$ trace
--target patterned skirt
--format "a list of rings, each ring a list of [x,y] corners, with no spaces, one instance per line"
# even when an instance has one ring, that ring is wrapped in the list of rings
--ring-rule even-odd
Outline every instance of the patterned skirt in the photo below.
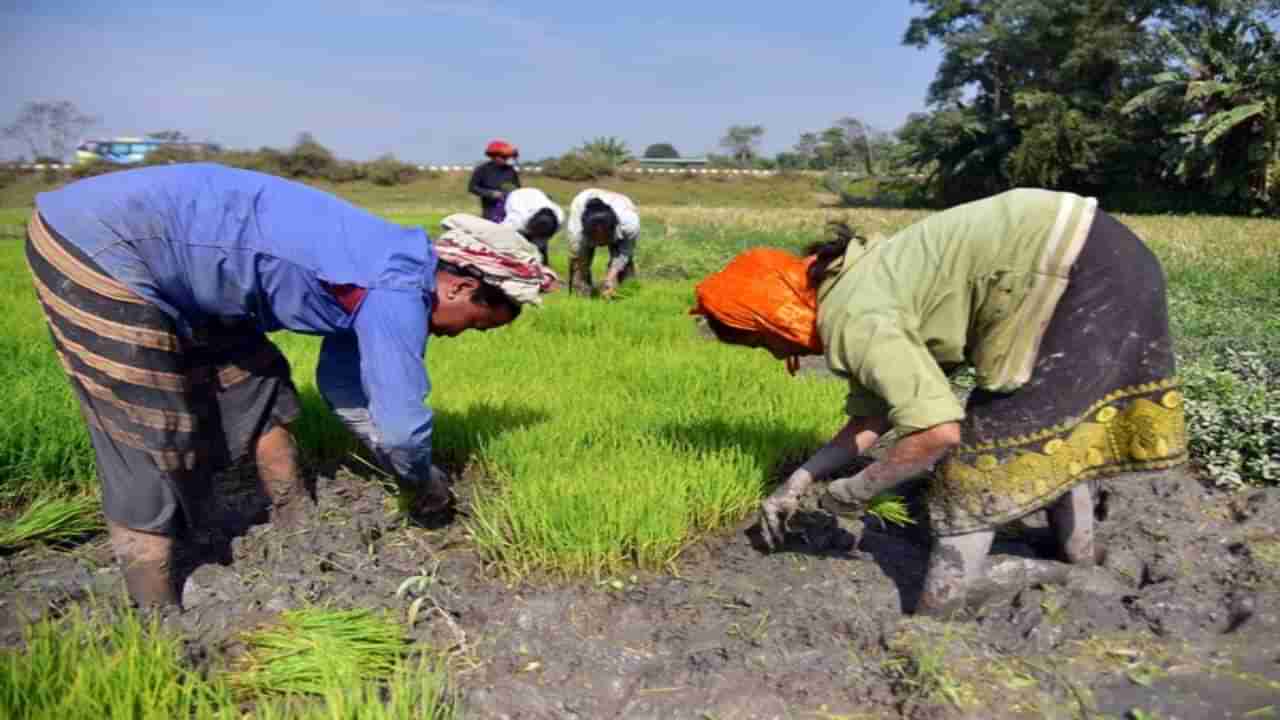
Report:
[[[291,423],[301,411],[286,359],[256,326],[223,322],[201,330],[195,341],[178,335],[172,318],[113,278],[84,253],[49,227],[37,213],[29,221],[26,251],[36,291],[47,320],[57,353],[77,397],[95,449],[97,472],[102,485],[105,514],[111,521],[140,530],[173,535],[194,523],[200,503],[208,499],[210,473],[247,454],[258,436],[273,426]]]
[[[1187,455],[1185,420],[1169,328],[1165,278],[1157,259],[1130,230],[1106,213],[1099,212],[1045,333],[1030,382],[1007,395],[977,389],[970,395],[962,428],[962,445],[936,470],[928,497],[932,532],[946,536],[988,530],[1046,507],[1079,483],[1130,471],[1165,469],[1185,462]]]

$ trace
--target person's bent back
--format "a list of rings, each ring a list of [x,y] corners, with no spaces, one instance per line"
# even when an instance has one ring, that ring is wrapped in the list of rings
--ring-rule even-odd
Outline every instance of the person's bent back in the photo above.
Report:
[[[38,196],[28,235],[28,257],[53,340],[88,421],[103,485],[104,509],[131,594],[138,603],[178,602],[171,572],[172,538],[200,521],[213,470],[251,452],[272,505],[272,522],[293,522],[308,505],[287,425],[301,412],[287,362],[264,333],[282,330],[325,336],[317,376],[319,390],[342,419],[400,479],[402,490],[418,509],[438,508],[449,496],[443,475],[431,465],[432,412],[423,404],[430,387],[423,361],[428,334],[448,336],[505,325],[555,283],[533,247],[513,231],[480,249],[443,238],[434,245],[423,230],[397,226],[319,190],[271,176],[207,163],[126,171],[87,180]]]

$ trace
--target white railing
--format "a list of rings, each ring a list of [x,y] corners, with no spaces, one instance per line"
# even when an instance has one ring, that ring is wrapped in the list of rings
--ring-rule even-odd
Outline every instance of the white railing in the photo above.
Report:
[[[772,176],[785,173],[819,176],[830,175],[829,171],[798,170],[786,171],[750,169],[716,168],[659,168],[624,167],[616,169],[618,173],[665,175],[687,175]],[[416,166],[419,171],[450,173],[460,173],[471,172],[475,167],[471,165],[426,165],[420,164]],[[72,164],[62,163],[21,163],[16,166],[24,170],[67,170],[72,168]],[[536,174],[544,171],[540,165],[518,166],[519,172]],[[860,176],[861,172],[839,171],[835,174],[847,177]]]
[[[716,168],[660,168],[620,167],[615,172],[635,174],[682,175],[688,174],[707,175],[757,176],[770,176],[787,173],[820,176],[828,175],[831,171],[799,170],[786,171],[751,169]],[[451,173],[456,172],[471,172],[475,166],[467,165],[416,165],[420,171]],[[518,172],[535,174],[544,171],[540,165],[517,166]],[[846,177],[862,176],[862,173],[851,171],[837,171],[836,174]]]
[[[66,170],[71,168],[72,164],[62,163],[20,163],[15,166],[23,170]]]

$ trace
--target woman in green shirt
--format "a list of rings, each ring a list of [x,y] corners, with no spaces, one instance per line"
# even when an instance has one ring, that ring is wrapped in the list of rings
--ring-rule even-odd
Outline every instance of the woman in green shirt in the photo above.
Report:
[[[918,612],[947,613],[963,605],[968,590],[981,579],[996,527],[1045,508],[1067,562],[1094,563],[1093,504],[1089,481],[1125,471],[1168,468],[1186,460],[1185,426],[1168,325],[1164,275],[1158,261],[1134,234],[1086,197],[1022,188],[938,213],[879,243],[863,241],[842,230],[832,242],[814,246],[803,260],[774,250],[750,250],[698,286],[695,313],[703,314],[722,342],[765,348],[792,366],[799,355],[824,354],[831,371],[849,382],[848,424],[762,504],[761,530],[770,547],[782,539],[787,521],[812,483],[846,466],[892,428],[899,436],[885,456],[854,476],[832,481],[820,501],[824,508],[838,513],[859,512],[872,496],[934,469],[928,503],[933,546]],[[978,386],[961,406],[947,377],[964,365],[975,369]]]

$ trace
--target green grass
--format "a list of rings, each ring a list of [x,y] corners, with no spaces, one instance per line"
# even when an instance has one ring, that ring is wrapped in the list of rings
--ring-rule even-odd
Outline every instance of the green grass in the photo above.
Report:
[[[223,683],[209,681],[183,664],[181,640],[160,633],[156,623],[145,624],[132,614],[123,615],[115,622],[94,621],[77,612],[59,621],[45,620],[27,627],[25,649],[0,651],[0,716],[13,720],[118,720],[171,720],[175,718],[238,718],[230,689]]]
[[[816,207],[823,203],[833,203],[837,198],[820,187],[819,177],[805,175],[790,175],[773,177],[622,174],[589,182],[569,182],[525,171],[522,175],[523,184],[540,188],[566,209],[576,193],[587,187],[596,187],[626,193],[642,206],[746,207],[769,208]],[[480,201],[466,190],[470,173],[425,174],[408,184],[387,187],[364,181],[344,183],[314,182],[315,186],[343,197],[359,205],[393,212],[399,209],[463,210],[473,212],[478,210]],[[64,177],[48,183],[39,173],[24,176],[7,186],[0,187],[0,208],[30,208],[35,194],[55,188],[66,182]]]
[[[672,563],[693,539],[736,522],[751,512],[781,462],[805,456],[839,427],[842,389],[836,382],[788,378],[766,353],[722,346],[698,337],[686,313],[695,279],[746,246],[766,244],[796,249],[820,236],[826,221],[842,218],[869,233],[891,233],[926,214],[920,211],[859,209],[770,209],[675,206],[643,207],[645,232],[637,258],[644,281],[624,287],[621,301],[605,303],[559,293],[506,329],[431,342],[427,360],[434,388],[430,401],[436,412],[435,451],[439,461],[456,469],[475,463],[487,472],[470,523],[477,545],[498,566],[518,576],[537,571],[598,576],[634,565],[660,569]],[[1125,217],[1161,258],[1170,279],[1174,331],[1184,364],[1215,366],[1231,351],[1252,350],[1270,357],[1280,345],[1280,222],[1210,217]],[[63,493],[94,488],[92,452],[64,377],[54,360],[24,266],[19,242],[0,244],[0,349],[16,360],[0,368],[0,413],[27,419],[0,430],[0,498],[15,506],[52,490]],[[291,359],[306,411],[296,430],[307,457],[314,462],[342,461],[357,449],[355,443],[325,409],[313,383],[318,341],[281,333],[275,338]],[[377,208],[399,223],[425,225],[434,232],[444,209],[405,195],[405,204]],[[20,238],[25,211],[5,212],[6,237]],[[563,239],[553,241],[553,265],[564,272]],[[603,273],[604,253],[598,254],[597,277]]]
[[[46,495],[42,495],[35,498],[14,521],[0,523],[0,550],[13,550],[36,543],[55,544],[72,542],[97,532],[104,527],[100,514],[100,503],[93,495],[86,495],[64,498]]]
[[[561,295],[506,329],[431,342],[428,352],[436,419],[435,451],[439,460],[455,467],[477,461],[491,476],[475,501],[472,531],[481,550],[514,574],[545,570],[592,575],[616,571],[633,564],[659,569],[672,561],[693,538],[737,520],[754,507],[776,466],[819,445],[839,421],[841,389],[831,382],[788,379],[779,364],[762,352],[746,352],[714,344],[696,335],[686,311],[689,300],[688,284],[652,281],[627,287],[624,300],[608,303]],[[314,364],[315,342],[300,338],[281,338],[303,384]],[[314,397],[314,388],[306,386],[303,398]]]
[[[253,717],[257,720],[399,720],[406,718],[429,720],[448,720],[459,715],[457,707],[451,699],[449,686],[440,667],[424,657],[415,663],[399,661],[385,683],[364,682],[331,684],[324,687],[315,700],[300,702],[296,699],[261,701],[254,707]]]
[[[26,627],[25,648],[0,650],[0,716],[9,720],[239,720],[248,716],[265,720],[387,720],[412,717],[444,720],[455,715],[448,684],[439,665],[426,654],[415,660],[406,656],[401,627],[362,611],[326,611],[313,609],[286,614],[283,624],[249,634],[250,660],[228,667],[215,658],[210,667],[196,670],[184,659],[183,640],[130,612],[118,616],[77,611],[62,619],[46,619]]]
[[[808,188],[788,180],[773,198],[760,180],[714,184],[667,178],[630,185],[601,183],[631,194],[641,202],[645,228],[638,259],[643,281],[625,286],[618,302],[607,303],[559,294],[506,329],[431,342],[429,352],[437,461],[456,469],[471,465],[484,471],[469,524],[478,549],[504,573],[607,576],[632,566],[666,569],[698,536],[722,530],[750,514],[784,462],[803,458],[840,426],[843,387],[811,377],[792,379],[764,352],[725,347],[698,337],[687,314],[693,282],[746,246],[764,244],[797,249],[818,237],[828,219],[843,219],[868,232],[891,233],[926,214],[919,211],[820,208]],[[198,673],[185,663],[180,641],[127,615],[117,623],[88,619],[79,613],[29,626],[26,649],[0,652],[0,718],[117,718],[335,718],[450,717],[447,684],[429,653],[413,660],[395,623],[358,611],[302,611],[248,637],[249,654],[227,667],[215,659]],[[1245,445],[1265,454],[1269,441],[1249,419],[1278,415],[1276,350],[1280,350],[1280,221],[1207,217],[1123,217],[1160,256],[1169,277],[1172,318],[1181,361],[1191,374],[1193,434],[1216,443],[1198,452],[1217,463]],[[55,357],[27,275],[20,242],[29,209],[0,210],[0,354],[0,417],[0,511],[27,513],[7,528],[13,545],[74,534],[96,520],[86,499],[96,491],[92,450],[78,409]],[[291,360],[306,412],[295,428],[308,462],[348,461],[357,445],[328,412],[313,385],[318,340],[282,333],[275,338]],[[457,175],[398,188],[346,187],[341,191],[401,223],[435,227],[444,212],[473,208]],[[896,669],[913,694],[956,700],[927,651]],[[909,522],[905,507],[889,502],[873,513],[887,522]],[[564,272],[563,238],[553,240],[553,263]],[[550,187],[566,203],[575,187]],[[1240,474],[1247,461],[1223,471]]]
[[[231,681],[234,687],[251,695],[322,695],[330,688],[352,685],[362,681],[386,681],[397,671],[407,650],[403,629],[394,621],[366,609],[338,610],[319,608],[305,608],[285,612],[277,623],[245,633],[241,639],[249,649],[239,660]]]

